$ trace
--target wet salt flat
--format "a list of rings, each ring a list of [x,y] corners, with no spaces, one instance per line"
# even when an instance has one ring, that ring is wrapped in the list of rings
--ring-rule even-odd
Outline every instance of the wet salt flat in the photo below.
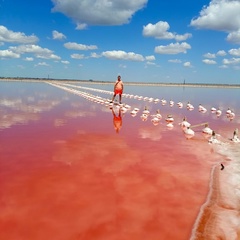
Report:
[[[112,240],[171,239],[240,239],[240,229],[239,204],[240,198],[240,155],[239,150],[240,143],[232,141],[234,130],[239,129],[240,117],[239,101],[240,89],[210,88],[131,86],[125,85],[122,105],[112,105],[108,102],[111,98],[113,86],[109,84],[89,84],[54,82],[0,82],[0,200],[1,204],[0,219],[0,239],[37,239],[71,239],[108,239]],[[211,134],[202,132],[207,122]],[[212,139],[212,130],[216,133],[216,138]],[[186,121],[190,124],[189,130]]]

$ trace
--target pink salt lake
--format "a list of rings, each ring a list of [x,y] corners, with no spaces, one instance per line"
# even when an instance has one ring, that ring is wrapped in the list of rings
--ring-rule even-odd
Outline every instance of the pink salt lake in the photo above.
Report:
[[[230,140],[236,128],[240,128],[239,89],[225,88],[210,88],[131,86],[125,85],[125,95],[122,102],[132,107],[121,115],[122,124],[118,133],[115,131],[113,110],[99,99],[111,99],[107,91],[112,91],[112,85],[102,84],[70,83],[64,86],[58,82],[52,85],[45,82],[0,82],[0,239],[13,240],[40,240],[44,239],[59,240],[74,240],[78,239],[91,240],[142,240],[230,239],[240,239],[240,179],[239,175],[240,163],[239,143],[234,143]],[[206,122],[216,133],[219,143],[211,145],[201,132]],[[186,138],[179,124],[185,115],[196,135],[190,139]],[[159,108],[162,118],[155,126],[151,118]],[[174,118],[173,127],[167,127],[166,119],[169,114]],[[225,115],[228,108],[235,112],[235,118],[231,120]],[[143,122],[141,115],[145,107],[150,111],[149,116]],[[221,109],[223,114],[219,117],[210,111],[212,107]],[[188,101],[195,107],[191,112],[185,107]],[[199,103],[208,110],[204,113],[198,111]],[[145,97],[159,99],[157,103],[142,99]],[[134,116],[130,114],[133,108],[138,108],[139,112]],[[119,106],[113,105],[114,113],[119,114]],[[182,109],[176,105],[180,100],[184,104]],[[86,98],[86,93],[91,95],[96,101]],[[164,106],[161,102],[162,98],[168,101]],[[169,105],[170,100],[174,101],[174,105]],[[221,163],[225,167],[221,171]]]

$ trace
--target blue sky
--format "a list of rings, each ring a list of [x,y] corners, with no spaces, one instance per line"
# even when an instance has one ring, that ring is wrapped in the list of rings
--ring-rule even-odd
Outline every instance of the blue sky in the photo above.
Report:
[[[32,1],[0,0],[0,77],[42,77],[76,79],[108,81],[115,81],[119,73],[124,81],[139,82],[173,82],[177,83],[185,81],[191,83],[225,83],[240,84],[240,0],[214,0],[210,1],[202,0],[113,0],[50,0]]]

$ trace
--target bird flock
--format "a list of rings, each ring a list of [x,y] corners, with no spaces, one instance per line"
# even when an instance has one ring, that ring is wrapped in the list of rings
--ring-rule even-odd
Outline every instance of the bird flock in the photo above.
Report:
[[[130,112],[131,116],[136,117],[140,113],[140,119],[143,121],[147,121],[150,117],[150,120],[154,126],[157,126],[163,118],[161,114],[159,109],[152,115],[146,105],[142,111],[136,107],[132,108],[129,104],[121,104],[116,102],[112,102],[110,98],[105,98],[89,93],[91,91],[110,95],[112,96],[113,92],[111,91],[99,89],[64,83],[55,82],[51,82],[47,81],[46,83],[64,90],[71,93],[78,95],[90,101],[104,105],[110,109],[114,108],[118,108],[123,114]],[[218,143],[217,134],[211,129],[207,123],[200,124],[193,126],[188,122],[185,116],[179,124],[186,138],[189,139],[193,138],[195,134],[193,128],[199,126],[204,125],[204,127],[201,131],[205,138],[207,138],[209,143]],[[173,107],[176,103],[172,100],[168,101],[162,97],[162,99],[150,97],[145,97],[140,95],[136,95],[127,93],[123,93],[122,97],[131,99],[135,99],[141,101],[158,104],[159,103],[163,106],[169,104],[170,107]],[[173,116],[169,114],[165,117],[166,126],[170,129],[174,127],[174,120]],[[237,116],[232,109],[228,108],[225,112],[226,117],[231,121]],[[223,109],[212,107],[210,110],[212,114],[215,114],[218,118],[224,113]],[[234,129],[233,136],[230,140],[234,142],[240,142],[240,140],[238,137],[238,129]],[[205,113],[209,110],[200,104],[198,105],[198,112]],[[188,101],[185,108],[189,111],[192,111],[196,108]],[[179,109],[184,108],[183,102],[177,102],[176,105]]]

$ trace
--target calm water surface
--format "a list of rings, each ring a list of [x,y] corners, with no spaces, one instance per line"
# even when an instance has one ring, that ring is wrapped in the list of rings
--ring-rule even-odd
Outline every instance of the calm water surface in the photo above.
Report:
[[[119,106],[110,107],[98,102],[91,101],[73,92],[73,89],[100,97],[109,99],[112,95],[97,90],[112,91],[113,85],[75,84],[67,87],[70,91],[46,83],[0,82],[0,239],[14,240],[18,239],[31,240],[54,239],[58,240],[93,239],[117,240],[202,239],[240,239],[240,218],[238,213],[240,209],[239,144],[231,141],[234,129],[239,128],[240,118],[240,89],[125,86],[125,93],[146,97],[167,99],[166,105],[123,96],[123,102],[132,108],[119,116]],[[219,144],[210,144],[201,132],[206,122],[217,134]],[[195,133],[193,138],[187,140],[179,124],[185,115]],[[162,118],[157,126],[150,120],[159,108]],[[149,109],[150,115],[144,122],[140,117],[145,107]],[[228,108],[235,112],[235,117],[231,122],[225,113]],[[173,127],[168,127],[165,119],[170,114],[174,117]],[[210,111],[211,107],[220,108],[223,114],[218,117]],[[208,109],[206,114],[198,111],[199,103]],[[187,110],[186,105],[189,101],[195,107],[193,111]],[[130,113],[136,106],[140,111],[134,117]],[[175,104],[180,101],[184,104],[182,110]],[[114,123],[121,127],[116,133]],[[172,106],[168,105],[170,100],[176,103]],[[220,170],[223,163],[224,169]]]

